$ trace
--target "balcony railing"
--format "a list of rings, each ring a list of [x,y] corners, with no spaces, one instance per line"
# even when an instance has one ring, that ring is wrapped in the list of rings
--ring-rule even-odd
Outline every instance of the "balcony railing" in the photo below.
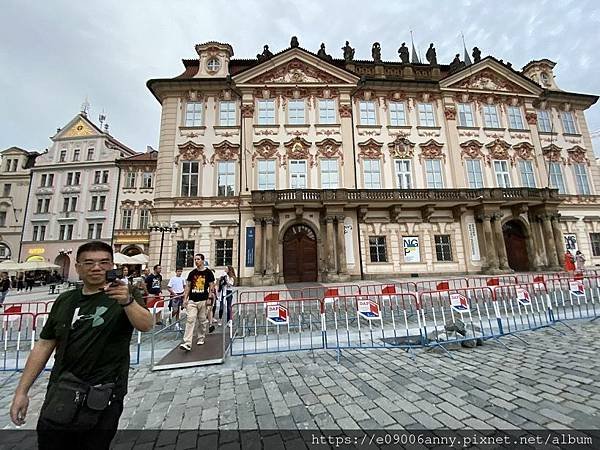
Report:
[[[553,199],[560,201],[557,189],[544,188],[540,189],[528,188],[484,188],[480,189],[408,189],[404,190],[394,189],[361,189],[357,190],[341,189],[329,190],[309,189],[252,191],[252,203],[256,204],[299,203],[324,202],[345,202],[358,203],[376,201],[388,202],[393,201],[432,201],[471,202],[479,200],[496,201],[539,201]]]

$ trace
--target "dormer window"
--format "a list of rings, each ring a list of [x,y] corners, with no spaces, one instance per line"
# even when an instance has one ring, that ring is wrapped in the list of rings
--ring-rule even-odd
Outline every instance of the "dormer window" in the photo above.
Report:
[[[221,65],[220,61],[216,58],[212,58],[210,59],[209,59],[206,65],[207,69],[207,71],[213,73],[218,72],[221,66]]]
[[[548,74],[545,72],[541,72],[540,77],[542,86],[549,86],[550,84],[550,82]]]

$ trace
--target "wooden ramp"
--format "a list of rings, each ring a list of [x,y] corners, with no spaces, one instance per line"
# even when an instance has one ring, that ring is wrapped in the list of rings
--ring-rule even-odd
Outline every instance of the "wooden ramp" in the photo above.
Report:
[[[177,346],[168,353],[156,364],[152,368],[153,371],[192,367],[224,363],[226,353],[229,347],[229,333],[225,334],[220,332],[217,333],[207,334],[204,345],[197,345],[194,340],[191,351],[186,351],[180,348],[181,341],[177,340]]]

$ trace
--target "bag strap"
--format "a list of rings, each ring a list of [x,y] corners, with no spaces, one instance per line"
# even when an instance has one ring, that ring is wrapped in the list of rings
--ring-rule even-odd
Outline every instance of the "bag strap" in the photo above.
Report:
[[[63,361],[72,325],[73,323],[68,323],[67,329],[64,337],[62,345],[59,345],[56,351],[55,362],[58,366],[61,366]],[[76,288],[76,293],[70,298],[70,302],[67,306],[68,317],[71,322],[76,309],[77,309],[77,305],[80,301],[82,297],[82,288]]]

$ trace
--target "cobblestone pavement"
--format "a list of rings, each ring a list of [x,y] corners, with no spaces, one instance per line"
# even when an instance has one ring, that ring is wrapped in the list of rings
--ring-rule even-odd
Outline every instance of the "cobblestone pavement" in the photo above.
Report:
[[[229,358],[224,365],[151,373],[145,365],[131,369],[130,389],[119,426],[124,429],[313,429],[421,429],[425,428],[518,429],[600,429],[600,329],[598,322],[580,321],[571,323],[575,332],[559,324],[566,335],[547,329],[523,334],[526,344],[515,338],[503,338],[509,349],[491,341],[474,349],[464,349],[452,352],[454,358],[431,352],[421,352],[413,362],[404,351],[393,349],[344,351],[338,365],[334,351],[304,352]],[[17,374],[3,373],[0,377],[0,409],[7,413],[0,415],[0,428],[11,429],[7,410],[18,379]],[[29,415],[26,428],[34,428],[43,398],[48,376],[46,371],[32,388]]]

